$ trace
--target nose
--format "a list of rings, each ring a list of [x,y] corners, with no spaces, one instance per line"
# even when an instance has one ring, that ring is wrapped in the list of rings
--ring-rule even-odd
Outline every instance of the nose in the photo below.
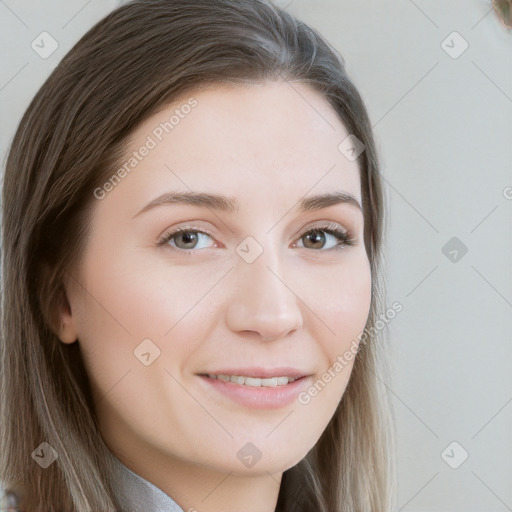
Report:
[[[286,276],[291,274],[282,271],[282,266],[277,258],[270,255],[270,251],[264,250],[262,254],[253,262],[238,261],[235,269],[230,278],[236,280],[234,287],[236,291],[231,298],[227,313],[227,320],[228,326],[233,332],[244,333],[251,332],[255,333],[264,341],[269,341],[281,338],[301,328],[303,324],[303,316],[299,306],[300,300],[294,292],[292,282],[287,282]]]

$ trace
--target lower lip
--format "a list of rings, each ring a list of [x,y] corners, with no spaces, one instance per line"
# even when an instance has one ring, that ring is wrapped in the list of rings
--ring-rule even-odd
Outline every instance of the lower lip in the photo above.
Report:
[[[273,387],[255,387],[237,384],[203,376],[198,376],[204,381],[216,390],[243,406],[255,409],[278,409],[291,404],[297,399],[297,396],[309,381],[309,377],[303,377],[285,385]]]

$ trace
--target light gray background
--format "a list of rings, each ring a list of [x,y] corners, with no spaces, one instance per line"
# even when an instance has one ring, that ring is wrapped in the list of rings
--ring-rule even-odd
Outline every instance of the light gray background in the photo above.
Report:
[[[393,350],[393,380],[389,383],[394,398],[399,438],[399,510],[406,512],[512,512],[512,340],[510,322],[512,307],[512,32],[501,25],[488,0],[389,0],[381,2],[365,0],[286,0],[276,2],[318,29],[344,56],[348,71],[367,104],[377,140],[390,210],[386,263],[389,305],[400,300],[404,309],[389,323]],[[0,91],[2,161],[24,109],[59,60],[92,25],[121,2],[86,0],[34,2],[26,0],[0,0],[2,56]],[[49,32],[60,46],[51,56],[44,60],[30,46],[43,30]],[[454,236],[458,239],[444,251],[459,251],[446,257],[442,249]],[[470,46],[455,59],[443,47],[455,55],[465,44],[454,31]],[[459,464],[465,449],[470,456],[456,470],[449,466]],[[460,244],[467,246],[467,253],[461,257]],[[452,441],[459,443],[445,451]]]

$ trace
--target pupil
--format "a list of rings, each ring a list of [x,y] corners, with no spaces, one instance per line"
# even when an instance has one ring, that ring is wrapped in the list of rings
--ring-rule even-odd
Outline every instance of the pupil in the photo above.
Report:
[[[193,233],[189,232],[186,232],[182,234],[182,238],[184,239],[185,244],[189,244],[194,242],[195,235]]]
[[[324,235],[323,235],[321,231],[315,231],[311,233],[308,236],[313,243],[314,244],[318,245],[318,244],[322,245]]]

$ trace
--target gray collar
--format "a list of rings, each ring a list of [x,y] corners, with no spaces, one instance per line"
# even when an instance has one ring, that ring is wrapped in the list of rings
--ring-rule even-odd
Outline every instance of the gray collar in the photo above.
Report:
[[[114,455],[113,459],[114,471],[113,475],[116,495],[123,512],[184,512],[182,508],[170,497],[155,485],[130,470],[118,459]]]

